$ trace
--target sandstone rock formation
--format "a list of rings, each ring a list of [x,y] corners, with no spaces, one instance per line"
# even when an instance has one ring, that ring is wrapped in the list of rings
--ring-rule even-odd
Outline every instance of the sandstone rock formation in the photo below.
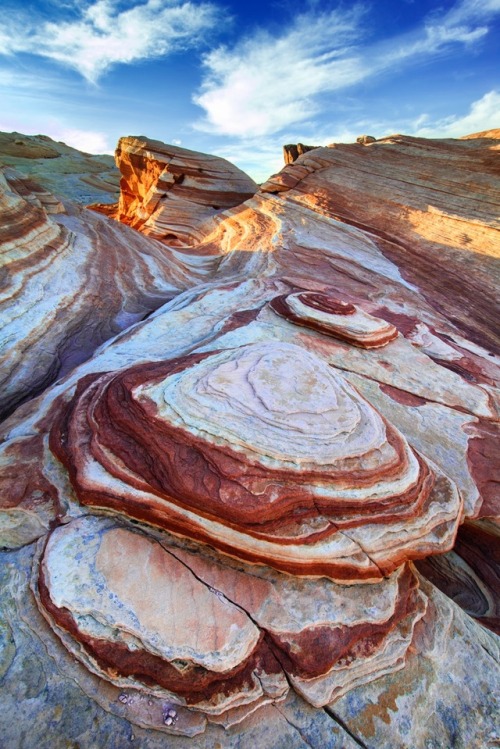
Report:
[[[296,324],[311,328],[365,349],[382,347],[398,336],[397,328],[390,323],[370,315],[352,304],[331,298],[327,294],[314,292],[303,292],[277,297],[271,301],[271,307],[278,314]]]
[[[365,145],[375,142],[376,140],[377,139],[372,136],[368,135],[362,135],[356,138],[356,142],[360,144]]]
[[[0,132],[0,165],[12,167],[58,197],[80,204],[86,205],[93,202],[108,203],[116,202],[119,196],[119,173],[114,164],[113,156],[107,154],[95,155],[83,152],[43,135],[31,136],[15,132],[11,133]]]
[[[117,223],[108,221],[91,212],[84,212],[69,204],[65,206],[46,191],[8,167],[0,170],[0,241],[2,253],[2,287],[0,301],[0,326],[2,338],[0,390],[0,413],[5,415],[26,398],[34,394],[89,356],[104,341],[143,317],[173,296],[203,270],[199,262],[190,270],[190,261],[183,263],[169,254],[167,249]]]
[[[288,144],[283,146],[283,152],[285,164],[290,164],[297,160],[300,156],[309,151],[313,150],[319,146],[310,146],[299,143],[297,144]]]
[[[246,561],[263,563],[294,574],[324,575],[341,582],[376,581],[405,561],[451,548],[461,510],[460,498],[454,485],[408,446],[407,441],[372,409],[340,376],[335,376],[327,364],[297,347],[273,341],[210,355],[193,355],[152,366],[147,365],[83,381],[70,405],[65,400],[51,433],[51,449],[68,470],[81,504],[114,510],[208,544]],[[286,377],[290,367],[294,377]]]
[[[56,247],[71,232],[116,232],[134,280],[115,266],[121,305],[134,285],[173,299],[80,362],[69,361],[64,377],[41,393],[31,382],[31,397],[2,424],[0,452],[0,539],[6,564],[0,568],[4,593],[0,614],[0,678],[3,690],[0,730],[12,746],[22,745],[20,724],[7,718],[21,709],[40,747],[49,746],[39,724],[52,725],[63,693],[58,735],[88,748],[96,738],[157,749],[168,738],[169,746],[296,748],[479,747],[494,745],[499,660],[498,611],[499,423],[500,360],[484,346],[493,341],[492,318],[480,316],[485,300],[472,292],[476,280],[464,279],[467,315],[452,295],[458,266],[430,240],[418,240],[401,215],[382,231],[379,213],[363,229],[335,214],[333,204],[345,205],[347,190],[365,192],[359,216],[383,202],[385,180],[392,183],[386,206],[419,204],[421,230],[432,222],[423,205],[434,182],[447,185],[454,214],[437,217],[449,242],[459,218],[471,238],[468,253],[487,251],[494,234],[493,138],[438,142],[393,138],[368,145],[336,146],[305,153],[239,206],[235,191],[226,208],[204,215],[213,182],[207,181],[193,208],[193,187],[175,195],[181,210],[155,216],[164,244],[94,213],[80,214],[64,203],[65,213],[42,191],[32,191],[28,182],[6,170],[5,206],[24,228],[15,233],[33,253],[32,276],[44,279],[36,247]],[[121,202],[144,235],[149,229],[141,207],[161,189],[159,174],[177,160],[170,147],[124,138],[121,169],[129,176]],[[483,187],[491,197],[473,211],[460,197],[473,163],[484,166]],[[410,229],[425,264],[434,252],[442,287],[411,266],[401,238]],[[433,181],[403,170],[407,148],[419,149],[421,165],[449,153],[450,173],[443,163]],[[375,153],[376,190],[354,165]],[[29,659],[33,675],[24,702],[17,694]],[[140,260],[147,251],[157,265],[145,283]],[[53,334],[41,307],[29,320]],[[350,168],[352,174],[339,186],[337,171]],[[94,309],[82,290],[79,310]],[[190,245],[184,251],[165,248],[167,242]]]
[[[105,213],[172,247],[191,246],[200,240],[213,217],[222,210],[240,204],[256,192],[257,186],[250,177],[226,160],[215,156],[200,154],[189,150],[140,137],[120,138],[116,152],[116,162],[122,174],[120,183],[121,191],[118,205],[112,210],[104,206]]]
[[[284,179],[293,192],[287,199],[319,212],[323,215],[356,226],[374,236],[386,256],[395,262],[406,280],[418,287],[425,298],[477,342],[488,347],[497,347],[499,227],[497,206],[499,202],[498,166],[499,130],[489,132],[488,136],[463,140],[433,140],[397,135],[381,139],[361,150],[356,144],[336,144],[304,154],[297,163],[287,166],[277,178],[271,177],[263,189],[270,192],[269,185],[277,181],[282,185]]]

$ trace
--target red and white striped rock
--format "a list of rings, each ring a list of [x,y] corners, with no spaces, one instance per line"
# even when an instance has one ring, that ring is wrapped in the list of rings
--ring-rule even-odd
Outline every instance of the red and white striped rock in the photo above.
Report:
[[[0,169],[0,251],[2,262],[2,286],[0,296],[0,334],[2,340],[0,390],[0,415],[6,415],[27,397],[31,397],[91,355],[101,343],[137,321],[169,299],[198,276],[199,271],[170,254],[167,248],[97,214],[68,205],[68,211],[61,212],[62,204],[57,201],[50,202],[48,192],[32,191],[33,185],[10,169]]]
[[[124,687],[138,687],[178,704],[216,715],[238,707],[251,707],[252,703],[281,697],[288,691],[288,685],[279,665],[266,644],[260,631],[242,610],[198,580],[185,564],[181,563],[158,543],[140,533],[116,526],[113,521],[87,516],[55,529],[48,538],[40,563],[38,582],[39,598],[44,614],[55,627],[71,635],[74,641],[73,651],[91,670]]]
[[[279,296],[271,301],[270,306],[276,313],[296,324],[311,328],[320,332],[340,339],[357,346],[368,349],[381,347],[386,345],[397,337],[398,333],[397,328],[384,320],[373,316],[352,304],[335,299],[325,293],[313,292],[301,292],[292,294]]]
[[[190,246],[199,241],[212,225],[212,219],[222,210],[238,205],[255,194],[258,188],[251,178],[231,163],[222,158],[139,137],[128,136],[120,139],[116,151],[116,162],[122,174],[120,199],[117,207],[100,206],[99,210],[172,247]]]
[[[403,666],[413,627],[425,612],[426,598],[418,589],[418,581],[409,566],[404,566],[378,583],[353,586],[338,585],[327,579],[300,578],[280,573],[266,567],[249,568],[205,551],[196,552],[177,547],[169,547],[170,552],[184,563],[202,580],[246,611],[263,632],[278,660],[296,688],[307,700],[318,706],[328,704],[357,685],[371,681],[381,674],[397,670]]]
[[[455,485],[409,446],[404,437],[387,422],[323,361],[298,347],[274,341],[211,354],[192,355],[171,361],[83,379],[68,409],[64,402],[51,435],[51,449],[68,468],[77,496],[82,504],[109,509],[158,525],[174,533],[212,544],[231,556],[301,575],[323,575],[342,582],[375,581],[406,561],[451,548],[461,512],[461,501]]]

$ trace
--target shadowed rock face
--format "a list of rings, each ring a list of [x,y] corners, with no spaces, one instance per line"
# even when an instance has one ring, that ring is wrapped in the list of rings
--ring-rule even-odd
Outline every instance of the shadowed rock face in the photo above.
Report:
[[[296,144],[288,144],[283,146],[283,152],[285,164],[290,164],[297,160],[300,156],[309,151],[314,150],[318,146],[310,146],[300,143]]]
[[[71,205],[65,206],[50,193],[8,167],[0,170],[0,241],[2,264],[0,271],[0,329],[2,338],[0,388],[0,414],[4,416],[12,411],[19,403],[33,395],[89,357],[101,343],[147,315],[205,272],[202,264],[178,261],[164,246],[144,238],[122,225]]]
[[[105,293],[125,306],[133,287],[158,297],[166,287],[176,298],[105,345],[84,362],[66,361],[66,377],[24,404],[2,425],[0,452],[0,542],[11,565],[0,566],[5,607],[0,602],[0,675],[3,693],[18,706],[19,663],[32,631],[42,688],[28,703],[38,726],[53,695],[50,667],[56,669],[66,694],[71,684],[88,697],[80,715],[95,715],[98,726],[128,720],[146,749],[158,749],[167,734],[174,749],[204,731],[206,746],[326,746],[410,746],[487,746],[494,728],[498,646],[494,635],[464,614],[458,603],[491,629],[498,625],[498,582],[493,545],[498,537],[499,361],[481,346],[490,324],[480,319],[470,285],[464,285],[472,315],[462,321],[430,293],[431,282],[409,274],[407,256],[390,256],[376,220],[368,231],[338,220],[326,204],[336,196],[337,146],[304,154],[241,205],[228,177],[228,207],[203,217],[219,159],[203,185],[169,178],[171,164],[208,172],[209,157],[123,140],[120,159],[127,178],[121,202],[144,234],[147,221],[191,247],[185,251],[170,249],[107,218],[77,212],[9,171],[4,204],[16,227],[11,263],[22,262],[27,289],[32,277],[45,282],[43,259],[78,240],[76,226],[86,235],[127,237],[119,247],[125,260],[88,276],[73,311],[76,330],[83,330],[79,309],[109,325],[114,307],[95,304]],[[453,163],[489,163],[492,139],[445,142]],[[13,331],[41,327],[46,337],[59,329],[22,295],[24,310],[34,309]],[[488,244],[492,225],[487,200],[471,226],[478,252]],[[161,171],[178,213],[155,214]],[[390,141],[385,168],[393,175],[394,158],[409,144]],[[397,200],[421,201],[421,187],[403,185]],[[0,710],[0,730],[16,746],[15,721],[6,722]],[[366,158],[385,141],[351,146]],[[418,148],[431,160],[439,144],[418,140]],[[73,725],[60,731],[64,739],[85,734]],[[458,268],[440,268],[442,285]],[[31,594],[26,589],[28,565],[32,565]],[[20,377],[33,397],[38,386]],[[92,257],[104,262],[89,239]],[[422,574],[448,593],[444,597]],[[143,275],[145,253],[150,276]]]

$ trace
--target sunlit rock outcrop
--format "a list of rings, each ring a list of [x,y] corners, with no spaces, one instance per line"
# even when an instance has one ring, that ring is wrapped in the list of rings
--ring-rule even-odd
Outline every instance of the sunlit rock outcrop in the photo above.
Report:
[[[369,232],[387,257],[396,263],[405,279],[418,287],[425,299],[463,329],[466,336],[487,347],[497,347],[498,291],[499,231],[498,206],[500,199],[498,176],[498,159],[500,130],[493,130],[461,140],[435,140],[399,135],[379,139],[362,148],[357,144],[336,144],[305,153],[263,184],[262,191],[285,193],[288,201],[297,202],[324,216],[347,223]]]
[[[121,191],[118,206],[111,212],[106,208],[106,213],[140,231],[173,247],[191,246],[200,240],[210,224],[211,219],[223,210],[240,204],[257,191],[257,186],[250,177],[228,161],[219,157],[203,154],[141,137],[130,136],[120,139],[116,152],[116,163],[122,174],[120,185]]]
[[[290,164],[297,160],[298,157],[307,152],[315,149],[318,146],[305,145],[301,143],[296,144],[288,144],[283,146],[283,152],[285,164]]]
[[[272,310],[281,316],[299,325],[311,328],[353,344],[362,348],[376,348],[384,346],[397,337],[398,331],[392,324],[368,314],[354,305],[330,297],[325,293],[304,292],[277,297],[271,301]]]

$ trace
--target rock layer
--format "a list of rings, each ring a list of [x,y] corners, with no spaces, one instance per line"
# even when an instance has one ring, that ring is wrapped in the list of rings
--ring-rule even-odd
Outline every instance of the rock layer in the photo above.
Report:
[[[96,518],[87,517],[56,529],[49,538],[41,561],[38,583],[42,607],[50,621],[73,636],[83,647],[85,660],[90,667],[124,686],[139,683],[178,704],[187,704],[203,712],[217,714],[267,698],[277,698],[286,693],[288,686],[276,661],[262,640],[261,633],[242,611],[198,581],[188,568],[153,540]],[[75,643],[75,655],[80,650]]]
[[[354,305],[333,298],[327,294],[315,292],[302,292],[278,297],[271,301],[271,308],[278,314],[296,324],[311,328],[325,334],[330,335],[362,348],[376,348],[384,346],[397,337],[398,331],[392,324],[368,314]]]
[[[116,162],[122,174],[120,199],[117,207],[111,212],[106,209],[106,213],[140,231],[173,247],[191,246],[201,238],[211,223],[211,219],[221,211],[241,203],[257,191],[257,185],[246,174],[224,159],[196,152],[144,138],[131,136],[120,139],[116,152]]]
[[[0,450],[0,544],[29,547],[1,555],[13,566],[0,566],[3,588],[0,625],[0,680],[12,716],[5,734],[11,741],[18,712],[57,726],[63,742],[90,735],[75,727],[66,694],[89,695],[82,711],[92,716],[92,741],[107,739],[95,726],[131,724],[126,739],[157,749],[169,732],[174,749],[206,730],[205,745],[256,747],[351,746],[353,741],[370,746],[487,746],[492,736],[499,653],[494,637],[416,573],[412,560],[451,596],[487,626],[496,624],[494,553],[499,482],[496,474],[500,369],[496,359],[480,345],[491,338],[490,319],[483,319],[468,277],[463,282],[464,301],[451,297],[460,268],[414,232],[413,271],[405,243],[393,250],[394,235],[408,231],[417,203],[420,232],[432,226],[433,199],[450,190],[455,217],[438,213],[446,241],[452,242],[459,222],[472,236],[470,252],[489,251],[494,225],[492,197],[465,205],[462,184],[455,168],[484,162],[486,193],[491,179],[491,138],[472,142],[380,141],[306,152],[243,204],[214,212],[207,222],[192,204],[193,183],[173,180],[180,209],[177,226],[191,227],[178,242],[193,242],[189,250],[171,250],[104,217],[82,213],[9,173],[5,200],[26,247],[10,236],[11,262],[26,261],[21,283],[39,282],[50,296],[42,261],[61,245],[75,243],[80,260],[86,247],[100,270],[85,277],[78,305],[65,307],[54,293],[55,319],[45,317],[46,307],[28,294],[20,307],[49,338],[63,327],[71,340],[70,317],[84,339],[88,318],[104,326],[117,299],[122,327],[138,322],[84,361],[65,356],[65,378],[19,408],[3,423]],[[145,162],[138,156],[122,200],[141,206],[148,191],[154,205],[161,159]],[[159,302],[163,293],[177,297],[143,320],[127,315],[130,289],[137,284]],[[441,164],[437,191],[419,170],[405,171],[405,151],[419,150],[431,173],[432,158]],[[350,177],[338,183],[339,158],[351,159],[352,179],[357,186],[351,215],[340,221]],[[101,237],[128,237],[117,252],[94,252]],[[33,565],[33,601],[26,590],[25,568],[40,537]],[[20,373],[16,382],[34,396],[40,383]],[[423,271],[430,254],[441,267],[431,278]],[[29,362],[36,335],[14,361]],[[389,215],[398,214],[381,229],[384,189]],[[130,249],[138,241],[150,273]],[[74,358],[85,346],[77,336],[72,342]],[[451,155],[450,181],[446,179],[445,151]],[[19,315],[18,333],[30,325]],[[58,719],[40,707],[62,711]],[[378,209],[371,227],[369,205]],[[64,699],[51,687],[62,683]],[[54,682],[47,663],[60,674]]]
[[[326,575],[340,581],[376,580],[405,561],[451,547],[460,513],[460,499],[454,484],[410,448],[405,439],[347,384],[320,360],[294,346],[273,342],[209,355],[193,355],[169,362],[83,380],[69,409],[65,404],[51,436],[52,449],[68,468],[79,499],[84,504],[113,509],[195,539],[206,541],[234,556],[298,574]],[[404,543],[397,539],[403,523],[405,528]],[[285,376],[292,366],[293,378]]]
[[[117,223],[68,207],[68,211],[48,193],[38,188],[11,169],[2,169],[0,173],[0,249],[2,264],[2,285],[0,297],[0,327],[3,343],[1,355],[0,414],[8,413],[25,398],[33,395],[86,358],[104,341],[143,317],[170,298],[197,274],[197,269],[192,273],[162,245],[148,240]]]
[[[0,163],[18,170],[24,176],[46,189],[50,194],[54,194],[60,199],[68,199],[78,204],[86,205],[92,202],[115,203],[119,196],[119,173],[114,164],[113,156],[107,154],[95,155],[83,152],[43,135],[32,136],[19,133],[0,133]]]

